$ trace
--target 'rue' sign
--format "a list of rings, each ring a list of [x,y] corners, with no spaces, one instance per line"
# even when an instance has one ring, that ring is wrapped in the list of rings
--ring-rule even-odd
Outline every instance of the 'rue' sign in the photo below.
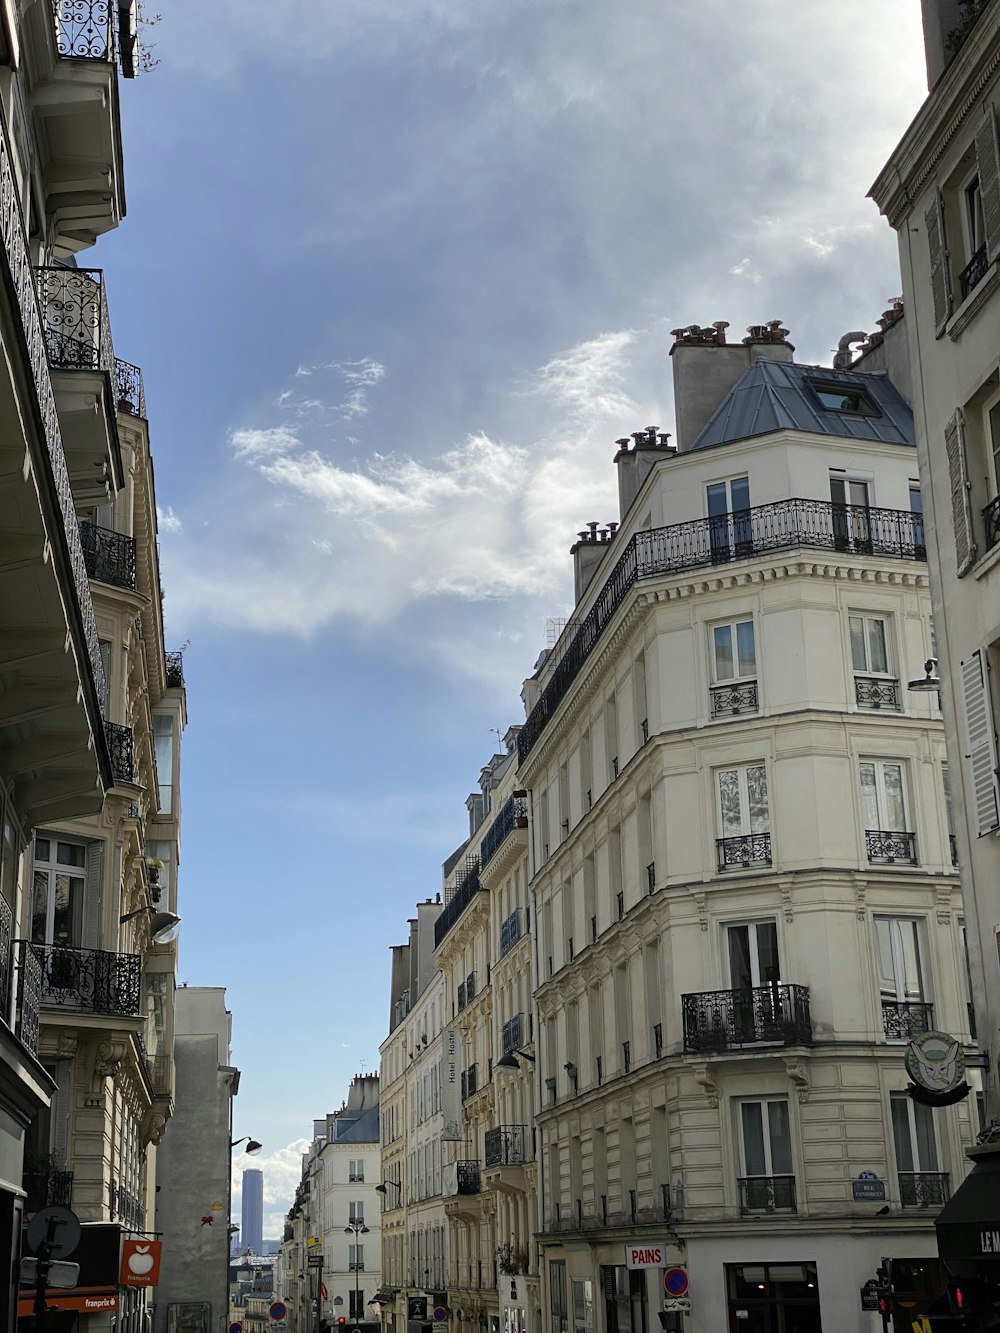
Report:
[[[667,1266],[666,1249],[665,1243],[645,1242],[641,1244],[626,1245],[626,1267],[630,1269],[657,1268]]]

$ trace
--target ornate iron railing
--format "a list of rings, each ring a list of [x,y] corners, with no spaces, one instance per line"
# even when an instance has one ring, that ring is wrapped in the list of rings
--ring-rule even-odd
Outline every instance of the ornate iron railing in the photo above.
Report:
[[[457,1191],[459,1195],[472,1195],[481,1193],[481,1184],[480,1161],[476,1160],[461,1160],[457,1162]]]
[[[884,708],[897,711],[900,709],[899,681],[894,679],[859,676],[855,676],[855,698],[858,706],[876,710]]]
[[[511,795],[501,808],[482,841],[479,852],[481,869],[486,866],[515,828],[527,828],[527,798],[522,795]]]
[[[957,836],[949,833],[948,838],[951,863],[953,867],[957,868],[959,864],[957,841]]]
[[[0,896],[0,1020],[8,1026],[12,1025],[11,1004],[13,981],[13,939],[14,921],[12,909],[4,897]]]
[[[486,1167],[521,1165],[529,1160],[527,1155],[528,1129],[526,1125],[507,1125],[492,1128],[486,1131],[484,1138],[485,1151],[484,1156]]]
[[[759,987],[682,995],[683,1044],[685,1052],[700,1053],[736,1049],[751,1045],[770,1044],[793,1045],[812,1043],[809,989],[805,986],[774,983]]]
[[[57,49],[60,56],[67,58],[109,61],[113,59],[114,47],[113,22],[118,0],[52,0]]]
[[[20,940],[19,945],[22,961],[28,955],[34,955],[41,967],[41,1008],[63,1008],[79,1011],[112,1015],[135,1016],[141,1012],[141,957],[134,954],[119,954],[101,950],[72,948],[60,945],[39,945]]]
[[[888,1040],[902,1040],[909,1041],[914,1035],[933,1030],[933,1004],[924,1002],[893,1001],[882,999],[883,1031]]]
[[[25,1211],[30,1214],[51,1205],[72,1206],[73,1171],[64,1170],[51,1155],[25,1153],[22,1184],[26,1194]]]
[[[115,1217],[131,1230],[141,1231],[144,1227],[145,1212],[140,1200],[123,1186],[119,1183],[112,1182],[111,1186],[113,1203],[113,1210]]]
[[[182,688],[184,684],[183,652],[165,652],[166,672],[166,688]]]
[[[739,1191],[739,1205],[741,1216],[753,1213],[796,1212],[797,1208],[794,1176],[760,1176],[739,1178],[737,1182]]]
[[[985,549],[989,550],[1000,541],[1000,495],[982,510],[985,529]]]
[[[475,972],[470,972],[467,976],[465,984],[466,998],[466,1004],[471,1003],[477,994],[476,983],[476,977]]]
[[[987,247],[984,243],[975,253],[969,263],[963,270],[959,276],[961,299],[965,299],[984,277],[989,267]]]
[[[500,957],[505,956],[521,938],[520,909],[515,908],[501,924],[500,941]]]
[[[464,981],[457,986],[457,993],[456,1008],[459,1013],[465,1008],[467,1003],[466,992],[466,987]]]
[[[913,865],[918,865],[916,850],[916,833],[904,831],[865,830],[867,858],[870,864],[892,864],[903,863]]]
[[[898,1172],[898,1178],[901,1205],[905,1207],[942,1207],[949,1199],[949,1174],[941,1172]]]
[[[32,950],[20,948],[18,957],[17,1011],[16,1018],[17,1036],[30,1053],[37,1056],[38,1048],[42,982],[42,965]]]
[[[802,547],[841,551],[852,555],[924,560],[922,517],[905,511],[833,504],[829,501],[795,498],[742,511],[737,515],[740,540],[720,544],[718,519],[706,518],[637,533],[628,541],[586,617],[574,630],[537,702],[517,737],[519,761],[525,760],[631,587],[639,580]]]
[[[37,278],[44,323],[46,348],[51,366],[61,369],[114,371],[115,359],[102,270],[49,266],[37,268]]]
[[[51,381],[35,276],[26,239],[20,205],[20,194],[13,170],[6,121],[0,111],[0,246],[16,297],[28,361],[32,370],[48,463],[38,465],[39,481],[47,484],[46,470],[51,470],[51,482],[61,516],[68,561],[72,576],[86,651],[99,699],[105,696],[106,686],[94,610],[80,538],[76,513]]]
[[[759,833],[716,839],[717,861],[717,868],[720,873],[732,870],[747,869],[768,866],[772,863],[771,844],[771,835],[767,833]]]
[[[473,856],[467,858],[466,869],[461,879],[451,895],[447,900],[444,908],[435,923],[435,947],[439,946],[449,931],[481,888],[479,877],[479,857]]]
[[[114,363],[114,378],[116,394],[116,404],[119,410],[131,415],[146,418],[146,408],[143,378],[141,368],[116,357]]]
[[[474,1063],[461,1073],[461,1097],[463,1101],[475,1094],[478,1090],[478,1065]]]
[[[518,1013],[504,1023],[502,1031],[502,1053],[507,1054],[521,1047],[523,1034],[523,1013]]]
[[[114,586],[131,590],[136,589],[136,543],[134,538],[99,526],[88,521],[82,521],[79,526],[80,536],[87,572],[92,579]]]
[[[662,1057],[663,1051],[663,1040],[662,1023],[653,1024],[653,1040],[654,1058],[658,1059]]]
[[[736,716],[757,712],[759,707],[757,680],[734,684],[713,685],[710,690],[711,700],[711,717]]]
[[[112,772],[115,782],[134,783],[135,776],[133,729],[129,727],[105,721],[104,726],[112,763]]]

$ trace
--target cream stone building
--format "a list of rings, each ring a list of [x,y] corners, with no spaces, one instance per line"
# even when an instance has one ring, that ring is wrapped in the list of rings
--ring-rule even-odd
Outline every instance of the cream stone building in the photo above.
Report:
[[[934,1255],[933,1218],[965,1172],[964,1149],[979,1128],[974,1099],[935,1111],[909,1098],[902,1052],[913,1034],[944,1028],[972,1050],[963,919],[949,810],[949,772],[937,694],[906,689],[934,652],[912,412],[889,376],[797,364],[776,322],[728,344],[724,324],[678,331],[673,349],[677,444],[652,427],[618,443],[618,521],[583,531],[574,550],[577,602],[570,624],[526,686],[527,721],[518,736],[517,786],[530,792],[532,930],[536,943],[538,1200],[546,1325],[555,1333],[649,1333],[663,1309],[663,1266],[683,1265],[691,1282],[687,1333],[716,1333],[723,1328],[870,1329],[857,1294],[884,1257]]]
[[[924,486],[937,662],[950,764],[977,1023],[987,1068],[986,1117],[995,1151],[982,1154],[969,1190],[979,1192],[979,1175],[989,1172],[991,1196],[1000,1199],[1000,1092],[997,1035],[1000,1024],[1000,802],[996,729],[1000,648],[1000,190],[997,114],[1000,103],[1000,3],[943,1],[923,6],[929,94],[871,190],[872,197],[898,233],[913,378],[917,449]],[[982,1236],[1000,1225],[1000,1202],[988,1208],[957,1197],[942,1218],[942,1255],[971,1262],[986,1272],[996,1263],[983,1249]]]

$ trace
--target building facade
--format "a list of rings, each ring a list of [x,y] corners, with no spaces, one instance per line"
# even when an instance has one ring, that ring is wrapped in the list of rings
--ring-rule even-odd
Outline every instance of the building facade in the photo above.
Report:
[[[249,1168],[242,1171],[240,1238],[241,1251],[248,1251],[259,1256],[263,1251],[263,1173],[258,1169]]]
[[[949,816],[949,774],[937,694],[905,689],[931,651],[930,602],[911,409],[887,375],[799,365],[780,325],[755,326],[740,344],[727,343],[724,324],[677,331],[672,349],[678,443],[650,428],[618,442],[618,520],[583,532],[574,550],[577,602],[570,625],[526,686],[527,720],[518,735],[518,785],[530,792],[532,925],[536,957],[539,1202],[546,1320],[558,1330],[642,1333],[680,1317],[663,1305],[663,1266],[686,1267],[693,1301],[688,1328],[867,1328],[857,1292],[886,1256],[934,1256],[933,1217],[965,1172],[964,1149],[979,1128],[974,1100],[934,1111],[909,1098],[902,1054],[910,1037],[935,1027],[954,1034],[973,1056],[962,909]]]

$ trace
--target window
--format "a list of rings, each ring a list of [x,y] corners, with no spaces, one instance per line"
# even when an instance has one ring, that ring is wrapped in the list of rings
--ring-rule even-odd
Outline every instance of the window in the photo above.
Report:
[[[357,1321],[363,1320],[367,1317],[366,1313],[363,1288],[356,1290],[352,1288],[349,1292],[350,1301],[349,1306],[351,1319]]]
[[[364,1224],[364,1205],[363,1201],[349,1201],[349,1223],[355,1223]]]
[[[980,837],[1000,826],[1000,807],[997,789],[997,752],[987,658],[985,652],[979,648],[961,663],[961,683],[965,729],[967,775],[974,797],[970,814],[974,813],[977,833]]]
[[[868,862],[875,864],[917,863],[915,834],[907,829],[908,822],[903,764],[897,761],[881,760],[864,760],[859,767],[862,815]]]
[[[1000,539],[1000,396],[994,396],[983,407],[983,416],[985,431],[985,442],[988,465],[986,472],[986,491],[990,501],[983,509],[985,532],[984,546],[986,550],[992,549]]]
[[[720,836],[717,840],[718,868],[722,870],[755,864],[769,865],[771,860],[766,769],[763,763],[758,763],[716,771],[717,818]]]
[[[364,1271],[364,1248],[363,1244],[350,1244],[348,1248],[349,1250],[349,1271]]]
[[[809,385],[823,410],[844,414],[876,417],[882,415],[864,388],[860,385],[848,382],[820,381],[808,380]]]
[[[37,836],[34,849],[31,939],[34,944],[59,945],[75,948],[82,946],[83,917],[86,876],[86,847],[82,844]]]
[[[748,476],[708,484],[706,491],[707,508],[712,559],[715,564],[752,554],[752,520]]]
[[[644,1270],[630,1270],[623,1266],[601,1266],[600,1276],[605,1308],[605,1326],[608,1333],[648,1333],[648,1316],[645,1274]]]
[[[778,952],[777,927],[773,920],[726,926],[727,959],[729,971],[729,984],[733,990],[742,990],[780,982],[780,970]]]
[[[868,479],[848,476],[845,472],[831,470],[830,481],[834,548],[841,551],[854,551],[860,554],[870,554],[872,549],[869,509],[870,503],[870,484]]]
[[[914,553],[917,558],[926,559],[926,544],[923,519],[922,492],[918,481],[910,478],[909,487],[909,498],[910,512],[913,517],[913,527]]]
[[[350,1161],[349,1168],[349,1183],[364,1182],[364,1163],[363,1159],[355,1159]]]
[[[153,725],[158,788],[159,811],[165,815],[173,812],[174,746],[173,719],[171,715],[159,713],[153,715]]]
[[[568,1309],[567,1294],[566,1265],[564,1261],[550,1262],[549,1269],[551,1304],[551,1325],[552,1333],[567,1333],[568,1327]]]
[[[885,708],[897,710],[900,706],[900,695],[897,682],[891,669],[890,642],[890,623],[882,616],[853,612],[848,617],[852,667],[855,677],[854,687],[856,704],[860,707],[876,709]]]
[[[782,1098],[745,1101],[738,1103],[738,1130],[743,1173],[740,1183],[740,1212],[795,1211],[795,1198],[790,1125],[787,1099]]]
[[[922,955],[919,920],[912,918],[875,916],[874,923],[877,971],[885,1035],[890,1039],[909,1040],[914,1033],[932,1029],[932,1007],[927,1001]]]
[[[944,798],[950,862],[953,867],[958,867],[958,852],[954,818],[949,767],[946,763],[941,766],[943,794]]]
[[[933,1112],[932,1108],[914,1101],[905,1093],[891,1093],[890,1103],[896,1163],[899,1177],[900,1196],[903,1206],[940,1207],[947,1199],[947,1175],[940,1171]]]
[[[731,716],[756,711],[758,706],[757,675],[754,623],[752,617],[711,626],[710,633],[711,671],[712,676],[711,705],[712,716]]]

